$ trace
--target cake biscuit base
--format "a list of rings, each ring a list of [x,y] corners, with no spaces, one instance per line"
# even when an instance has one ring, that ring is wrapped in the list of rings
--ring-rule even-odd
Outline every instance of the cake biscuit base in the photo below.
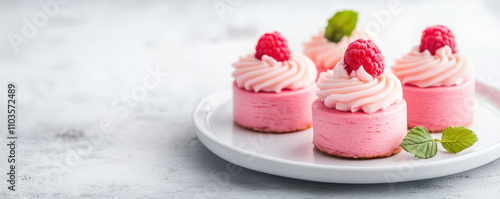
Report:
[[[280,134],[285,133],[289,133],[301,131],[309,128],[312,127],[312,123],[306,125],[297,129],[293,129],[285,131],[276,131],[268,130],[268,128],[266,127],[252,127],[246,126],[239,124],[235,119],[234,123],[243,128],[257,132],[268,133]]]
[[[315,149],[316,149],[321,152],[332,156],[348,159],[371,159],[380,158],[389,157],[398,153],[403,149],[400,147],[399,147],[395,149],[391,152],[389,153],[381,154],[370,156],[351,156],[353,157],[347,156],[343,156],[338,154],[332,153],[327,152],[318,148],[317,146],[313,144]]]

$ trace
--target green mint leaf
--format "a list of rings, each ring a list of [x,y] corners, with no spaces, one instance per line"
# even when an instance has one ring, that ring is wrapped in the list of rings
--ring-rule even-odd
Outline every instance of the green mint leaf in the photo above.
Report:
[[[428,130],[422,126],[418,126],[411,129],[407,134],[400,145],[403,149],[409,153],[414,154],[418,158],[426,159],[434,157],[437,153],[437,144],[435,140],[431,136]]]
[[[325,38],[332,42],[336,43],[340,41],[342,37],[351,35],[353,30],[355,29],[358,15],[358,13],[353,11],[348,10],[344,10],[346,11],[337,12],[332,18],[328,20],[328,25],[325,30]]]
[[[451,153],[457,153],[462,151],[471,146],[478,141],[478,139],[475,133],[471,130],[466,128],[466,127],[461,126],[459,127],[449,127],[443,130],[442,138],[440,142],[447,151]]]

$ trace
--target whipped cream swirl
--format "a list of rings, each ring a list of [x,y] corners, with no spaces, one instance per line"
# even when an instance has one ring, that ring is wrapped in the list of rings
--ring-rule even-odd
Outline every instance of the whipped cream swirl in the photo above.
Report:
[[[254,57],[254,53],[240,58],[238,62],[234,63],[233,66],[236,70],[232,74],[238,87],[251,91],[257,92],[261,91],[268,92],[274,92],[278,93],[285,89],[289,89],[294,90],[306,87],[314,83],[317,75],[317,71],[314,63],[307,57],[303,55],[291,53],[288,61],[280,62],[269,56],[265,55],[260,60]]]
[[[357,71],[352,71],[351,74],[347,74],[343,60],[341,60],[334,69],[320,74],[317,84],[320,90],[317,91],[317,95],[327,108],[334,108],[341,111],[348,111],[355,112],[361,110],[367,113],[373,113],[379,110],[385,109],[394,104],[398,103],[402,98],[402,87],[400,82],[395,75],[387,71],[381,75],[376,77],[373,77],[364,70],[363,66],[360,66]]]
[[[336,66],[338,62],[342,60],[344,55],[345,51],[350,43],[358,39],[369,39],[373,41],[373,38],[363,31],[355,29],[349,37],[345,36],[337,43],[332,42],[326,39],[322,30],[318,35],[312,37],[312,40],[304,44],[304,54],[310,58],[311,58],[318,68],[332,69]]]
[[[408,84],[420,87],[443,86],[449,86],[461,84],[463,82],[467,79],[473,77],[473,69],[472,65],[468,59],[458,52],[452,54],[452,49],[447,45],[436,50],[436,54],[432,56],[428,49],[420,53],[418,45],[412,49],[412,51],[395,61],[395,65],[390,68],[396,76],[400,79],[403,84]]]

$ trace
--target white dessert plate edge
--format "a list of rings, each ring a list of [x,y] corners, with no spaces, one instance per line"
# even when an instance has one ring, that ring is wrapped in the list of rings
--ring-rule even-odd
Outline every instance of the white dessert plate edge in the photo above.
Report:
[[[430,161],[418,159],[403,151],[398,155],[373,161],[344,159],[327,156],[315,151],[302,154],[305,161],[301,161],[301,157],[292,157],[288,154],[274,154],[272,150],[280,151],[280,139],[273,139],[277,141],[267,150],[260,151],[253,148],[239,146],[228,139],[240,136],[243,140],[247,135],[246,130],[233,127],[232,131],[227,129],[234,125],[232,120],[220,120],[218,111],[223,111],[227,115],[229,110],[223,109],[232,99],[231,90],[214,92],[202,99],[196,107],[193,114],[193,122],[197,129],[197,137],[208,149],[218,156],[234,164],[253,170],[275,175],[311,181],[334,183],[366,184],[379,183],[391,183],[427,179],[449,175],[469,170],[486,164],[500,157],[500,137],[496,136],[491,138],[487,135],[495,135],[494,132],[482,132],[478,135],[480,140],[487,139],[491,142],[477,150],[473,148],[458,154],[443,154],[440,159]],[[476,82],[476,94],[483,98],[479,101],[500,116],[500,92],[497,88],[481,82]],[[288,144],[303,144],[304,140],[293,139],[289,134],[274,134],[275,138],[285,135]],[[216,125],[221,126],[225,128],[214,129],[214,120]],[[266,136],[270,134],[253,133],[257,136],[261,135]],[[389,159],[389,162],[382,159]]]

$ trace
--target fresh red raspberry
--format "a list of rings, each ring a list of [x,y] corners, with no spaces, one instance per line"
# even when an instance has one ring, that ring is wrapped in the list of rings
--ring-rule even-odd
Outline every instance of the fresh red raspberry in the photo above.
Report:
[[[453,53],[455,53],[456,52],[455,47],[455,38],[451,31],[446,27],[442,25],[438,25],[430,27],[429,27],[424,30],[422,35],[420,47],[420,52],[424,52],[427,48],[432,55],[435,55],[436,50],[446,45],[447,45],[451,48]]]
[[[289,60],[290,54],[290,52],[287,41],[279,32],[276,31],[272,33],[267,33],[260,37],[255,49],[256,49],[255,57],[258,59],[261,59],[263,55],[267,55],[274,58],[275,60],[280,61],[285,61]]]
[[[384,70],[385,66],[384,56],[381,54],[381,50],[370,40],[359,39],[351,43],[350,43],[345,52],[344,57],[345,70],[350,74],[353,70],[357,70],[361,66],[363,66],[364,70],[369,73],[372,77],[376,77],[382,74]]]

